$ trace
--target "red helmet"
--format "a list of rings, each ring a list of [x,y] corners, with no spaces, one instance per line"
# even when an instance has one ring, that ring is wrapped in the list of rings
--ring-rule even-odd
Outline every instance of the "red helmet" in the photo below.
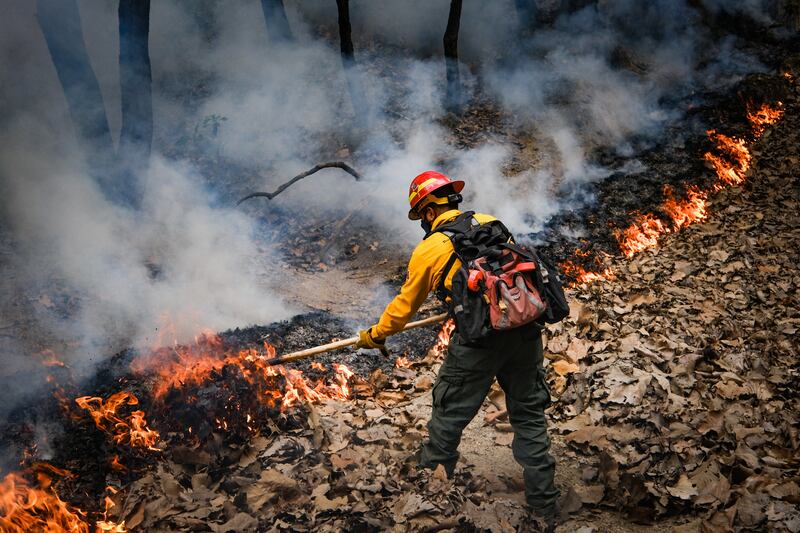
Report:
[[[452,180],[447,176],[441,173],[434,171],[425,171],[414,178],[409,189],[409,198],[410,210],[407,217],[412,220],[419,220],[420,217],[416,210],[417,207],[423,207],[431,202],[432,198],[431,194],[437,190],[449,185],[453,187],[455,193],[459,193],[464,189],[465,182],[460,180]]]

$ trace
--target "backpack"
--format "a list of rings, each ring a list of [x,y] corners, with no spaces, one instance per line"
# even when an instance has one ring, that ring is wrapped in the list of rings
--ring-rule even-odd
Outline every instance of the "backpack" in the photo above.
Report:
[[[483,338],[495,332],[513,329],[540,320],[550,323],[558,322],[568,315],[569,309],[556,268],[547,260],[533,251],[515,244],[511,234],[502,222],[496,220],[481,225],[474,217],[473,211],[463,213],[451,222],[443,224],[424,237],[439,232],[444,233],[453,244],[454,252],[444,267],[436,293],[443,302],[450,295],[449,309],[461,337],[469,342]],[[452,277],[452,290],[447,293],[444,283],[457,258],[461,261],[461,266]]]

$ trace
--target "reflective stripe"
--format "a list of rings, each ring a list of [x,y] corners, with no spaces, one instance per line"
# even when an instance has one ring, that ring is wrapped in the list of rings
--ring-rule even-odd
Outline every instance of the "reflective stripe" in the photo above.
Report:
[[[418,185],[416,189],[409,196],[409,203],[413,203],[413,200],[429,185],[440,180],[437,178],[430,178],[422,183],[423,184]]]

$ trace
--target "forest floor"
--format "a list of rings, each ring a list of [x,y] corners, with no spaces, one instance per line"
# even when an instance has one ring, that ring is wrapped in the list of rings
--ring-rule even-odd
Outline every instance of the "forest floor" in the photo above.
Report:
[[[709,193],[706,220],[660,237],[659,245],[627,259],[620,255],[608,258],[609,277],[569,289],[572,313],[562,323],[548,327],[545,335],[548,376],[554,403],[548,410],[563,516],[558,532],[705,531],[752,530],[800,531],[800,420],[798,343],[800,263],[800,112],[795,95],[785,103],[783,118],[748,148],[752,159],[744,185]],[[144,531],[351,530],[531,530],[524,504],[522,474],[511,453],[511,433],[502,392],[496,386],[463,436],[460,462],[453,478],[415,468],[410,459],[424,438],[431,405],[431,389],[443,355],[440,344],[424,357],[352,377],[349,400],[302,404],[290,417],[300,418],[299,424],[262,431],[243,443],[231,443],[220,432],[200,446],[174,446],[153,457],[150,469],[115,495],[108,517]],[[374,243],[367,228],[356,222],[335,253],[361,248],[339,263],[327,261],[324,252],[308,266],[293,261],[290,241],[282,243],[287,262],[264,265],[265,285],[285,278],[283,297],[298,308],[322,310],[357,325],[375,320],[403,277],[408,251],[388,243]],[[55,343],[35,329],[35,307],[70,306],[69,301],[53,300],[44,292],[2,299],[3,317],[14,317],[13,323],[0,324],[0,342],[25,343],[8,335],[9,330],[28,331],[32,343]],[[319,244],[330,226],[324,225],[296,236]],[[407,345],[420,339],[405,333],[392,341]],[[11,243],[0,242],[0,261],[10,254]],[[349,361],[365,355],[345,350],[337,355]]]
[[[800,116],[796,102],[789,102],[783,119],[751,146],[752,164],[744,185],[709,194],[705,221],[662,236],[658,246],[630,258],[610,258],[610,279],[570,289],[571,315],[546,331],[546,352],[553,404],[548,411],[564,519],[557,531],[707,531],[752,530],[800,531],[798,359],[800,228]],[[495,388],[463,435],[460,461],[453,480],[437,472],[418,471],[409,459],[423,439],[431,401],[430,389],[442,357],[436,348],[423,359],[354,379],[351,400],[309,405],[307,422],[299,429],[256,437],[244,446],[173,457],[127,488],[112,513],[130,526],[152,529],[206,528],[215,531],[288,528],[296,530],[525,530],[531,527],[523,505],[521,469],[513,460],[502,392]],[[347,302],[371,302],[386,278],[403,270],[402,254],[390,254],[378,270],[351,263],[314,275],[298,273],[292,299],[330,311]],[[360,304],[356,319],[378,315],[381,306]]]

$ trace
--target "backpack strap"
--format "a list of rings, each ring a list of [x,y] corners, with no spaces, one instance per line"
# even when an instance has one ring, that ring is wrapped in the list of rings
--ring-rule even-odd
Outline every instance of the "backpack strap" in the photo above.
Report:
[[[458,258],[457,253],[453,252],[443,268],[440,280],[434,292],[439,299],[445,301],[447,296],[447,292],[445,288],[445,281],[453,266]]]
[[[474,227],[482,225],[474,217],[474,211],[466,211],[450,222],[441,225],[427,234],[425,238],[427,238],[434,233],[443,233],[448,237],[453,245],[454,250],[442,270],[440,280],[434,292],[439,299],[444,302],[448,294],[445,288],[445,282],[457,259],[461,260],[455,241],[457,236],[465,233]]]
[[[436,233],[443,233],[448,236],[451,240],[455,234],[466,233],[471,227],[481,225],[474,217],[474,211],[467,211],[460,214],[454,219],[448,222],[441,224],[436,228],[427,233],[422,240],[424,240]]]

